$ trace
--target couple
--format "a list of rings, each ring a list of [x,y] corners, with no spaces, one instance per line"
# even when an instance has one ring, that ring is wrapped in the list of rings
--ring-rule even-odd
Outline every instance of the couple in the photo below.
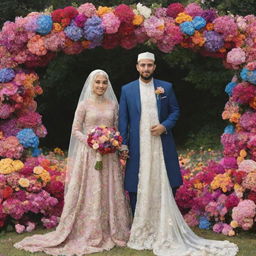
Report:
[[[96,153],[86,145],[86,133],[96,126],[103,125],[111,127],[118,125],[118,104],[107,74],[103,71],[97,69],[91,73],[86,81],[80,97],[73,124],[70,144],[69,148],[67,182],[65,188],[65,202],[59,225],[55,231],[42,235],[35,235],[15,244],[16,248],[23,249],[31,252],[42,251],[51,255],[79,256],[105,250],[109,250],[115,246],[127,246],[139,250],[149,249],[159,256],[235,256],[238,250],[236,245],[226,241],[207,240],[199,237],[192,232],[185,222],[174,200],[173,192],[182,182],[178,164],[177,156],[171,130],[174,126],[179,114],[179,108],[171,84],[151,78],[156,67],[154,54],[146,52],[138,55],[137,69],[140,75],[139,79],[122,87],[119,111],[119,129],[123,139],[121,156],[124,160],[128,155],[125,177],[125,189],[129,191],[131,207],[134,215],[132,226],[129,207],[125,195],[123,185],[123,178],[117,154],[103,155],[103,171],[98,171],[94,169]]]

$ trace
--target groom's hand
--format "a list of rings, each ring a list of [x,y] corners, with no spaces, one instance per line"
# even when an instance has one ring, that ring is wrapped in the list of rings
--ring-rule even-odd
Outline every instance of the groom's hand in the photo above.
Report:
[[[164,126],[160,124],[156,125],[155,125],[151,127],[151,134],[154,136],[159,136],[163,133],[167,131],[166,130],[165,126]]]

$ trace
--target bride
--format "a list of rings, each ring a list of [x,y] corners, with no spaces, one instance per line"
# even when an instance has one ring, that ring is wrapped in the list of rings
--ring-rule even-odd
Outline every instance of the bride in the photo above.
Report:
[[[73,123],[68,155],[67,175],[65,189],[64,207],[59,224],[55,231],[42,235],[36,235],[28,237],[14,245],[17,248],[32,252],[42,251],[51,255],[79,256],[87,254],[109,250],[115,246],[125,246],[129,238],[130,218],[130,214],[123,188],[123,177],[119,164],[118,155],[114,153],[103,156],[103,168],[100,172],[94,169],[96,157],[95,151],[89,148],[86,141],[87,133],[98,125],[105,125],[109,127],[117,127],[117,121],[118,103],[109,80],[107,73],[101,70],[94,70],[87,78],[80,96]]]

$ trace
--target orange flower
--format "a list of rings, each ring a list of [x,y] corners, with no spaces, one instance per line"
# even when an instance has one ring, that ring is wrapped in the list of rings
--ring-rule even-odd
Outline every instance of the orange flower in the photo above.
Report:
[[[205,39],[200,32],[196,31],[194,35],[192,37],[192,42],[197,45],[202,46],[203,46],[204,42],[205,44]]]
[[[83,48],[87,49],[89,47],[90,43],[90,41],[85,40],[84,39],[81,43],[83,47]]]
[[[249,103],[250,107],[253,107],[251,108],[256,109],[256,97],[252,98],[254,99],[251,99]]]
[[[145,20],[144,19],[142,15],[135,15],[133,21],[133,25],[139,26],[141,24],[143,24],[141,23]]]
[[[62,26],[60,25],[62,24],[57,23],[53,23],[53,32],[59,32],[63,30]]]
[[[229,121],[234,123],[238,123],[239,120],[241,116],[242,115],[238,113],[234,113],[232,114],[231,115],[231,116],[229,120]]]
[[[219,51],[221,53],[225,53],[227,51],[226,48],[220,48]]]
[[[98,10],[96,12],[99,16],[103,16],[104,14],[112,12],[112,8],[108,7],[103,6],[105,7],[99,6]]]
[[[209,23],[206,25],[206,29],[209,31],[213,30],[214,28],[214,24],[213,23]]]

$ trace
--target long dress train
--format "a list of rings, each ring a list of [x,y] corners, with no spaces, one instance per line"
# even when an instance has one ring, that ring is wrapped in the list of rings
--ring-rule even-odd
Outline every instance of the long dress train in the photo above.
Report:
[[[207,240],[197,236],[188,226],[184,220],[175,202],[169,182],[164,161],[162,144],[159,136],[151,136],[150,127],[159,123],[156,104],[156,99],[153,85],[146,85],[142,83],[140,86],[141,104],[140,139],[140,164],[139,179],[136,209],[131,231],[128,247],[140,250],[148,249],[153,251],[156,256],[204,256],[208,255],[215,256],[235,256],[239,248],[234,244],[226,241]]]
[[[114,153],[103,156],[103,170],[99,171],[94,169],[96,155],[95,151],[88,147],[86,141],[86,134],[83,134],[84,128],[87,132],[99,125],[105,125],[111,127],[116,126],[117,122],[117,106],[110,102],[99,105],[91,100],[86,101],[82,101],[78,106],[73,123],[72,132],[80,141],[73,167],[72,175],[65,198],[64,208],[60,220],[60,222],[55,231],[42,235],[35,235],[24,239],[13,246],[19,249],[23,249],[32,252],[42,251],[51,255],[79,256],[105,250],[109,250],[115,246],[125,246],[129,238],[130,218],[130,214],[123,188],[123,175],[121,172],[117,154]]]

